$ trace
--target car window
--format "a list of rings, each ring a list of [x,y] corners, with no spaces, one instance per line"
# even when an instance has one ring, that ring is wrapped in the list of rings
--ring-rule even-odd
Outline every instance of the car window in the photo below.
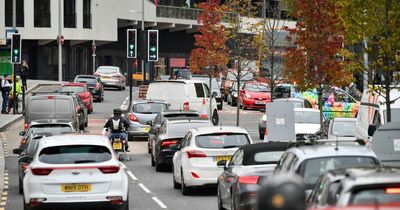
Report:
[[[106,74],[112,74],[119,73],[119,70],[116,68],[99,68],[97,72],[99,73]]]
[[[291,170],[290,169],[290,163],[292,163],[292,161],[295,155],[291,152],[287,153],[287,154],[284,161],[282,163],[281,170],[286,172],[287,171]]]
[[[194,86],[195,86],[196,94],[198,98],[204,98],[205,96],[204,92],[203,85],[202,83],[195,83]]]
[[[40,151],[39,156],[39,161],[43,163],[52,164],[69,164],[92,163],[98,163],[108,161],[112,159],[111,151],[107,147],[95,145],[70,145],[66,146],[59,146],[47,147]]]
[[[210,98],[210,90],[208,86],[209,85],[203,84],[205,93],[205,97],[208,98]]]
[[[183,136],[191,129],[195,128],[206,127],[211,126],[211,125],[210,121],[200,122],[195,122],[191,121],[193,122],[185,122],[173,124],[170,124],[167,129],[168,136],[172,136],[177,137]]]
[[[351,193],[352,195],[351,194],[350,204],[355,205],[359,205],[374,204],[372,205],[381,204],[396,203],[400,202],[400,185],[396,184],[398,185],[391,185],[376,187],[371,187],[355,190]]]
[[[248,159],[251,161],[246,161],[242,164],[245,165],[251,165],[270,164],[274,164],[278,162],[284,152],[285,151],[261,151],[254,153],[251,158]]]
[[[93,77],[77,77],[75,80],[75,82],[79,82],[92,83],[96,83],[97,81],[97,79]]]
[[[30,140],[26,148],[26,152],[28,155],[32,155],[36,152],[40,139],[34,138]]]
[[[54,103],[55,103],[53,99],[33,99],[30,104],[30,112],[37,113],[46,113],[54,109]]]
[[[249,92],[269,92],[270,90],[268,86],[263,84],[255,84],[253,83],[249,84],[249,83],[245,85],[244,89]]]
[[[229,164],[231,166],[239,166],[243,164],[243,158],[244,154],[243,150],[239,150],[233,155],[232,159]]]
[[[295,111],[295,123],[305,123],[318,124],[320,123],[320,119],[319,112],[307,111]]]
[[[356,125],[356,121],[340,121],[334,120],[333,123],[331,134],[342,137],[354,137],[355,135]]]
[[[218,149],[239,147],[250,143],[248,138],[246,134],[233,133],[221,134],[215,133],[217,134],[212,134],[202,135],[196,136],[195,141],[197,147],[202,148]]]
[[[140,113],[149,114],[158,113],[167,109],[168,109],[167,105],[163,103],[142,103],[140,104],[135,104],[132,109],[134,113]]]
[[[63,86],[61,89],[61,91],[66,92],[71,92],[78,93],[87,92],[87,91],[86,87],[82,86]]]
[[[73,132],[73,128],[69,125],[67,124],[39,124],[35,125],[32,125],[30,129],[32,130],[32,133],[51,133],[55,134],[64,133]]]
[[[71,107],[70,100],[66,99],[57,99],[59,100],[55,100],[55,104],[56,112],[61,113],[70,113],[71,111]]]

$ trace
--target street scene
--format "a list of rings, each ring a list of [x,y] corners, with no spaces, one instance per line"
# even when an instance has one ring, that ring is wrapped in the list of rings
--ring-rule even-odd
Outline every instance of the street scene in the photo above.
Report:
[[[121,0],[117,2],[105,0],[47,0],[0,0],[0,46],[0,86],[1,94],[0,135],[0,210],[75,209],[155,210],[159,209],[272,210],[400,210],[400,26],[400,2],[392,0],[364,1],[330,0]]]

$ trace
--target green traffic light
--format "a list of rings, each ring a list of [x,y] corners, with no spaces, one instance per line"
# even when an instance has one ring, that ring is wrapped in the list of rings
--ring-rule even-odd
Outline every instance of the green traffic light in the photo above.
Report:
[[[19,52],[19,50],[18,49],[14,49],[14,54],[18,54]]]
[[[156,50],[156,49],[157,48],[153,47],[149,49],[153,52],[157,51]]]
[[[129,49],[133,49],[134,47],[134,45],[132,44],[128,46],[131,48]]]

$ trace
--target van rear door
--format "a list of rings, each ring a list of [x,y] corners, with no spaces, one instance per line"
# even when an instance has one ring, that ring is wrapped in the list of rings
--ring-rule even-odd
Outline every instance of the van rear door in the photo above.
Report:
[[[183,109],[184,98],[186,98],[186,92],[185,85],[187,85],[183,82],[156,82],[150,84],[146,95],[146,99],[149,100],[162,100],[166,101],[171,105],[169,109]]]

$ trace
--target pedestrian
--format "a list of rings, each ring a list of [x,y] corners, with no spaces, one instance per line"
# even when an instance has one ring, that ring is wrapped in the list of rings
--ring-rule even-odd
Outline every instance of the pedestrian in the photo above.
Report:
[[[22,63],[19,73],[19,75],[22,81],[22,85],[25,91],[27,90],[27,79],[29,75],[29,71],[30,71],[29,67],[25,59],[24,61],[23,59]]]
[[[17,111],[18,109],[18,98],[22,96],[22,87],[21,80],[20,76],[17,76],[16,79],[16,85],[15,83],[16,89],[16,107],[15,105]],[[11,84],[11,88],[10,92],[9,97],[8,109],[7,112],[11,112],[9,111],[13,108],[14,96],[14,84]],[[21,109],[20,111],[22,111]]]
[[[7,74],[3,76],[5,77],[4,78],[1,82],[1,89],[3,102],[2,103],[2,108],[1,113],[4,114],[8,114],[7,110],[7,105],[9,97],[9,92],[11,88],[11,86],[9,82],[9,78]]]

